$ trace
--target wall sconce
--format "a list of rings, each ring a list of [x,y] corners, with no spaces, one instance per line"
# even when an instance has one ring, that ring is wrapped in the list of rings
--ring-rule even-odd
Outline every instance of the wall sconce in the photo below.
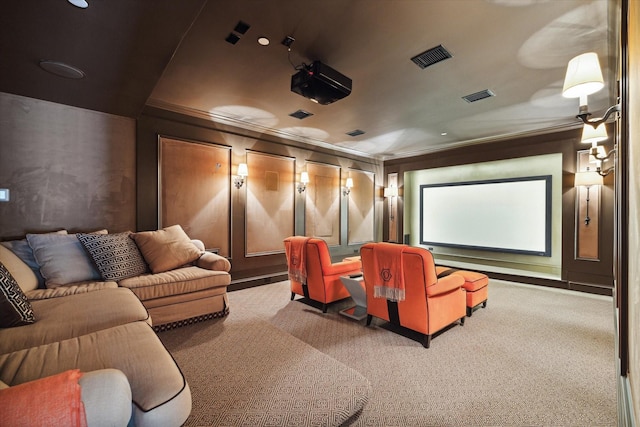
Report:
[[[576,117],[584,123],[582,142],[592,142],[591,154],[595,159],[601,162],[605,161],[614,153],[615,149],[608,154],[602,155],[598,153],[597,143],[608,138],[604,124],[612,113],[621,111],[620,103],[609,107],[601,119],[588,119],[592,115],[588,111],[587,96],[604,88],[604,82],[597,54],[593,52],[589,52],[577,56],[569,61],[563,87],[563,96],[569,98],[580,98],[579,113]],[[613,166],[602,172],[601,163],[597,165],[597,173],[603,177],[614,171],[615,161]]]
[[[241,188],[243,186],[245,178],[246,177],[248,176],[248,171],[247,164],[245,163],[240,163],[238,166],[237,175],[234,179],[234,184],[237,189]]]
[[[306,187],[309,182],[309,177],[308,172],[304,171],[306,172],[301,172],[300,182],[297,186],[297,190],[300,194],[305,191]]]
[[[593,185],[603,185],[603,176],[595,172],[589,171],[584,172],[577,172],[575,175],[574,187],[585,186],[587,191],[586,198],[586,212],[584,222],[587,227],[592,219],[589,216],[589,202],[590,200],[589,195],[590,187]]]
[[[394,216],[392,206],[392,199],[398,195],[398,191],[397,187],[393,186],[389,186],[391,187],[385,187],[384,190],[383,197],[389,199],[389,218],[390,220],[394,220]]]
[[[346,179],[345,186],[343,189],[342,194],[343,192],[343,196],[348,196],[350,193],[351,189],[354,186],[353,179],[349,177],[349,178]]]

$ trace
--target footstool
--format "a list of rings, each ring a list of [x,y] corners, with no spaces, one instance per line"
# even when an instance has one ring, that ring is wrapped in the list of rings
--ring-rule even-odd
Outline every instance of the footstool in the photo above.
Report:
[[[474,310],[477,307],[481,304],[483,308],[487,306],[488,292],[488,276],[482,273],[475,272],[440,266],[436,266],[436,271],[438,278],[446,276],[450,274],[457,274],[462,276],[465,280],[463,286],[466,291],[466,295],[467,317],[471,317]]]

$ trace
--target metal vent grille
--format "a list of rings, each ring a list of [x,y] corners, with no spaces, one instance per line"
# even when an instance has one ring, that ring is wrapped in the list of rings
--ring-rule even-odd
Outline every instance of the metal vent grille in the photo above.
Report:
[[[290,115],[290,116],[301,120],[308,117],[313,115],[313,113],[308,112],[304,110],[298,110],[294,112],[288,115]]]
[[[439,45],[426,51],[411,58],[412,61],[422,69],[447,59],[452,58],[451,54],[443,45]]]
[[[491,97],[495,96],[495,93],[488,89],[471,94],[462,97],[466,102],[470,103],[474,102]]]
[[[355,129],[355,130],[346,133],[346,134],[352,137],[355,137],[361,135],[365,133],[365,131],[359,129]]]

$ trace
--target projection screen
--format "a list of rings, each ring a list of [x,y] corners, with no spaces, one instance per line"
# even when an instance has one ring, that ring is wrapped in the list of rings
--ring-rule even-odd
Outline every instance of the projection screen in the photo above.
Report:
[[[426,185],[420,185],[420,244],[429,245],[544,256],[551,257],[551,175]]]

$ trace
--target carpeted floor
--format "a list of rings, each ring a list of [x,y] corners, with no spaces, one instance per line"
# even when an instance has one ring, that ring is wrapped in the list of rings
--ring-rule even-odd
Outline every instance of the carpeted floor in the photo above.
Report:
[[[229,293],[231,315],[223,321],[229,325],[255,320],[265,321],[358,372],[369,381],[371,388],[364,411],[352,424],[358,426],[615,426],[617,422],[615,373],[613,310],[611,298],[491,280],[488,308],[476,310],[463,326],[455,326],[434,338],[429,349],[407,336],[389,331],[384,322],[375,319],[372,328],[340,315],[337,311],[349,305],[349,300],[330,306],[327,315],[302,300],[291,301],[288,281]],[[216,363],[217,355],[197,355],[197,368],[187,366],[196,354],[189,355],[189,345],[185,346],[190,328],[216,328],[214,319],[209,325],[205,323],[160,333],[160,337],[176,357],[194,391],[194,402],[198,393],[206,393],[205,379],[189,372],[198,372]],[[198,417],[198,408],[194,406],[191,420]],[[279,423],[275,419],[273,425],[296,425],[289,423]]]

